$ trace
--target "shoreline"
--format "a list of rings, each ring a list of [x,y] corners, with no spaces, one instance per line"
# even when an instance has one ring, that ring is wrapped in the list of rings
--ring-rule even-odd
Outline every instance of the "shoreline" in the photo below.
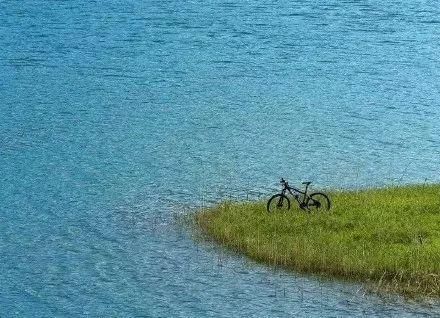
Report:
[[[266,201],[252,202],[223,202],[213,207],[198,211],[194,215],[196,226],[205,236],[230,249],[243,254],[254,260],[269,265],[296,271],[321,275],[332,278],[346,279],[368,284],[373,289],[397,293],[412,297],[423,296],[440,298],[440,185],[407,185],[407,186],[349,191],[334,191],[329,193],[333,206],[330,212],[307,213],[301,210],[294,204],[289,211],[281,213],[266,213]]]

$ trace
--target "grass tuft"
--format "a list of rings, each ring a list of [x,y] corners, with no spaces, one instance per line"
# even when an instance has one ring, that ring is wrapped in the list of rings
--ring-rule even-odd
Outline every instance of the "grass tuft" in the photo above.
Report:
[[[270,214],[266,212],[266,202],[251,202],[241,203],[225,202],[195,214],[195,221],[198,227],[212,239],[230,248],[243,253],[253,259],[270,265],[293,269],[298,271],[322,274],[368,282],[378,290],[385,290],[413,296],[440,296],[440,185],[414,185],[410,186],[356,191],[342,191],[330,193],[333,206],[331,212],[308,213],[301,210],[294,204],[289,212]]]

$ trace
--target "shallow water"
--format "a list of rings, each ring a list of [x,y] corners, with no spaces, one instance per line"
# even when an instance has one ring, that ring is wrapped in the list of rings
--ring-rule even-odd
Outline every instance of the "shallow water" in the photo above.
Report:
[[[88,1],[46,1],[44,5],[27,0],[19,2],[0,1],[0,258],[0,317],[42,316],[212,317],[355,316],[419,316],[440,315],[439,303],[414,302],[395,297],[370,296],[357,284],[323,280],[315,277],[276,271],[205,243],[195,243],[189,232],[175,221],[175,215],[223,199],[263,199],[276,190],[281,175],[295,184],[311,179],[318,188],[347,188],[421,182],[439,182],[440,110],[439,62],[440,54],[440,4],[423,1],[364,2],[348,1],[251,1],[236,3],[223,0],[205,1]]]

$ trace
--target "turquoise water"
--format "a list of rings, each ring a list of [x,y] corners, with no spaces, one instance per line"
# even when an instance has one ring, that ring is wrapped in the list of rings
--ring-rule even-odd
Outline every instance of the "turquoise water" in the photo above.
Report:
[[[176,215],[224,199],[266,199],[276,188],[281,175],[294,184],[311,179],[318,188],[347,188],[420,182],[440,182],[439,166],[440,142],[440,63],[440,4],[427,1],[258,1],[232,2],[224,0],[204,1],[46,1],[42,3],[28,1],[0,1],[0,317],[116,316],[121,317],[186,317],[397,316],[440,316],[439,303],[420,303],[395,297],[370,296],[360,285],[273,270],[206,243],[196,243],[189,232],[176,222]]]

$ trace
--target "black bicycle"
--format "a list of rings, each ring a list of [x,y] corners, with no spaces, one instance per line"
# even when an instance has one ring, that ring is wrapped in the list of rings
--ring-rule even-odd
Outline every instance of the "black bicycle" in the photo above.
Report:
[[[326,194],[319,192],[315,192],[308,195],[307,192],[309,186],[312,182],[302,182],[305,186],[304,192],[294,187],[289,186],[288,182],[282,178],[280,182],[283,187],[281,193],[273,195],[267,202],[267,212],[286,211],[290,209],[290,201],[286,194],[289,193],[293,196],[298,203],[300,208],[304,210],[309,211],[330,210],[331,204],[330,200]]]

